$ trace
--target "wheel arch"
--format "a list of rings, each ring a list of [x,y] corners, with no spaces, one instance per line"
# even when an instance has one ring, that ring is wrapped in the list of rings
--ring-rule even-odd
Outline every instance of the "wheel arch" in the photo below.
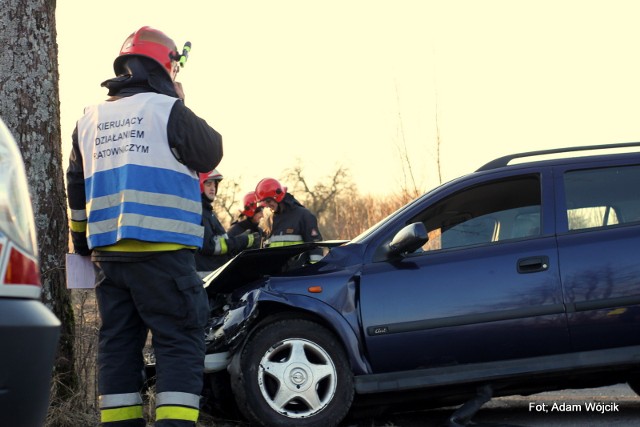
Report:
[[[243,343],[233,352],[237,354],[241,352],[246,342],[257,329],[266,324],[285,319],[295,319],[304,318],[322,325],[337,337],[349,361],[353,374],[358,375],[370,373],[370,365],[364,357],[358,336],[356,332],[341,314],[336,316],[337,312],[333,308],[317,300],[303,296],[293,295],[287,295],[286,300],[280,300],[266,299],[257,301],[256,316],[251,319],[251,323]]]

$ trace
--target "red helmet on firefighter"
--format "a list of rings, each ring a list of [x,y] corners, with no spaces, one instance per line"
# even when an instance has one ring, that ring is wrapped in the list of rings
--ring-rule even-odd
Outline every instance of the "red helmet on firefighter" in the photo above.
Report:
[[[252,191],[246,194],[243,199],[243,209],[241,210],[241,214],[249,218],[251,218],[258,212],[263,209],[257,205],[256,192]]]
[[[255,192],[257,201],[260,202],[264,201],[266,199],[271,198],[280,203],[283,199],[286,193],[286,187],[283,187],[276,179],[270,178],[263,178],[257,185]]]
[[[219,183],[223,178],[223,176],[215,169],[211,171],[206,173],[200,173],[199,175],[200,191],[202,194],[204,191],[204,183],[207,181],[213,180],[217,183]]]
[[[118,76],[126,71],[122,65],[125,59],[131,55],[137,55],[147,57],[152,59],[161,65],[173,80],[179,70],[179,63],[177,61],[180,57],[176,45],[172,39],[162,32],[148,26],[144,26],[133,33],[126,38],[121,48],[119,56],[114,60],[114,71]]]

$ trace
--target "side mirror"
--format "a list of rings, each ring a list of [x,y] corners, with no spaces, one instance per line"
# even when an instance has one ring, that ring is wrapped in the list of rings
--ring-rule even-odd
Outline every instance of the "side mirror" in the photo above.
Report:
[[[396,234],[388,245],[388,250],[387,252],[388,256],[392,257],[415,251],[423,246],[428,240],[427,230],[422,222],[417,222],[408,225],[403,228]]]

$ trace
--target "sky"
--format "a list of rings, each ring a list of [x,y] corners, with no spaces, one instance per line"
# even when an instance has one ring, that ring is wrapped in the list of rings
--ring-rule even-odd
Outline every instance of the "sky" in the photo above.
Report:
[[[217,1],[115,0],[100,2],[57,0],[56,14],[59,55],[61,118],[65,170],[73,128],[84,107],[107,98],[99,83],[113,76],[112,64],[126,36],[146,24],[166,32],[180,48],[187,40],[192,43],[191,55],[178,77],[186,92],[185,104],[223,135],[224,157],[217,170],[249,192],[262,177],[284,178],[286,170],[300,164],[311,183],[324,179],[339,167],[346,167],[361,192],[382,195],[406,188],[407,158],[417,187],[425,191],[439,185],[438,163],[443,182],[471,172],[494,158],[513,153],[571,146],[640,141],[640,34],[637,23],[640,1],[550,0],[525,1],[509,0],[322,0]]]

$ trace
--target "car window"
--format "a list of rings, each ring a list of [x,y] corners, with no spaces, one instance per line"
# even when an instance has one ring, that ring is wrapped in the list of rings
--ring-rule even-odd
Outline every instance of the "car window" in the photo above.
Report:
[[[633,222],[640,221],[640,196],[638,188],[640,181],[640,165],[569,171],[565,172],[564,177],[566,204],[566,212],[569,230],[580,230],[599,227],[604,227]]]
[[[458,192],[432,205],[415,217],[410,222],[424,222],[430,240],[423,246],[422,250],[430,251],[462,247],[541,235],[541,200],[540,179],[538,175],[528,175],[481,184]]]

